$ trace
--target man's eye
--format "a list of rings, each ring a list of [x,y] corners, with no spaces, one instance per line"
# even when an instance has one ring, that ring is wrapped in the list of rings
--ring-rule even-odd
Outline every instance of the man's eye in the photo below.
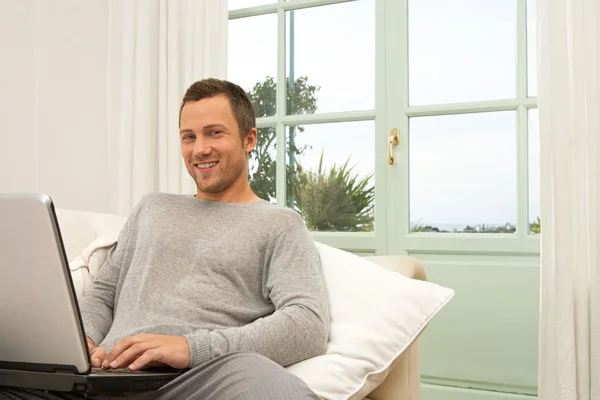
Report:
[[[183,136],[183,138],[181,139],[186,140],[192,140],[194,139],[194,135],[190,135],[192,134]]]
[[[209,135],[213,136],[222,133],[222,131],[220,130],[213,130],[209,132]]]

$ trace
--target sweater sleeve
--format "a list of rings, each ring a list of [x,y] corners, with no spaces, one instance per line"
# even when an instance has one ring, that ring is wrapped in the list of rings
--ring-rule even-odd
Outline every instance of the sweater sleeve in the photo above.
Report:
[[[265,289],[275,308],[274,312],[245,326],[210,331],[202,329],[186,335],[190,349],[190,367],[194,367],[220,355],[236,352],[254,352],[267,357],[283,366],[289,365],[325,353],[329,334],[329,306],[318,251],[302,220],[298,217],[295,223],[279,234],[271,243],[267,251],[268,256],[266,270],[267,277]]]
[[[125,258],[133,219],[135,214],[133,214],[126,222],[120,232],[117,242],[109,251],[106,259],[89,289],[83,294],[79,300],[79,305],[86,334],[93,340],[98,346],[108,333],[111,327],[113,320],[113,313],[115,302],[116,289]]]

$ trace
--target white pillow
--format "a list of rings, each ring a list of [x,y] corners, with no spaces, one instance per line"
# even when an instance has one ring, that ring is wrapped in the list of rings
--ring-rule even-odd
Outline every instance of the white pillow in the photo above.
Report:
[[[428,282],[412,279],[355,255],[317,242],[330,304],[331,326],[329,342],[326,354],[286,367],[289,371],[304,380],[313,391],[323,399],[363,399],[381,383],[381,374],[389,372],[398,359],[431,320],[454,296],[454,290]]]

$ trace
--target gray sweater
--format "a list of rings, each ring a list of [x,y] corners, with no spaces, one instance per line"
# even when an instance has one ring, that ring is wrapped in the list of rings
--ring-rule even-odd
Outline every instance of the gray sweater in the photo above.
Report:
[[[116,245],[112,248],[93,285],[81,298],[80,305],[86,333],[97,344],[109,350],[121,338],[142,333],[186,336],[190,349],[190,368],[218,356],[239,351],[259,353],[284,366],[325,353],[329,331],[329,310],[318,252],[300,216],[294,211],[273,205],[265,201],[247,204],[213,202],[189,196],[155,193],[144,197],[125,224]]]

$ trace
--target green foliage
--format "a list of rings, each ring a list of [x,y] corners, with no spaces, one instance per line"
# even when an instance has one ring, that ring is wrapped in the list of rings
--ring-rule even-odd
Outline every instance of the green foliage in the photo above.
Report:
[[[250,165],[254,167],[250,173],[250,186],[256,195],[266,200],[270,200],[276,197],[276,133],[275,128],[261,128],[259,132],[256,149],[250,154]],[[296,79],[291,87],[289,87],[289,77],[286,81],[287,94],[286,99],[286,110],[292,110],[287,114],[313,114],[317,109],[317,100],[316,95],[321,87],[308,84],[308,78],[304,76]],[[256,83],[252,89],[247,92],[255,108],[257,118],[274,116],[276,112],[276,83],[273,77],[266,77],[265,81]],[[298,167],[287,165],[287,178],[288,198],[292,187],[291,178],[296,171]],[[286,153],[295,156],[302,154],[308,147],[299,148],[288,143]],[[291,128],[299,132],[305,131],[302,126]]]
[[[530,231],[536,234],[540,234],[541,232],[541,221],[539,215],[536,220],[536,221],[531,224],[530,225]]]
[[[296,196],[296,209],[301,214],[310,230],[317,231],[344,231],[348,232],[365,231],[374,231],[374,187],[371,182],[373,174],[361,178],[353,171],[355,167],[349,167],[350,157],[342,166],[332,165],[327,171],[323,166],[323,152],[318,167],[316,171],[307,171],[299,165],[295,182]]]

